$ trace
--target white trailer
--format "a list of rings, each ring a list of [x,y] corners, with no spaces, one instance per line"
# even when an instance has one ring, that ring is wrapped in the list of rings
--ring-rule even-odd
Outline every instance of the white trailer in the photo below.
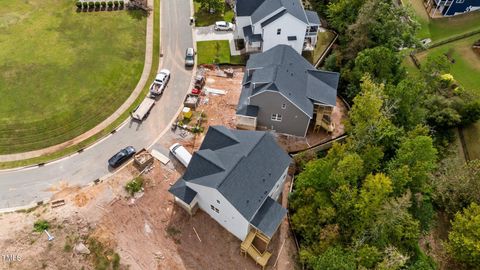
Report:
[[[146,97],[138,107],[133,111],[131,115],[132,117],[133,118],[137,120],[142,121],[147,117],[150,111],[154,105],[156,100]]]

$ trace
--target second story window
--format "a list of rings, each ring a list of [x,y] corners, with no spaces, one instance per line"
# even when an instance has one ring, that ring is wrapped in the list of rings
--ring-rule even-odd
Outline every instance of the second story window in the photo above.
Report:
[[[277,31],[277,35],[280,35],[281,33],[281,28],[278,28]]]

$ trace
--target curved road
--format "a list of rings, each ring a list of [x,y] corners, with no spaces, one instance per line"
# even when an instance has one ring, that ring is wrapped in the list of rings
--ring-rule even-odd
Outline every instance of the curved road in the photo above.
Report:
[[[160,63],[161,67],[169,69],[172,73],[171,79],[162,97],[158,100],[147,119],[142,123],[129,121],[114,134],[101,141],[83,152],[55,162],[47,164],[42,167],[36,167],[23,170],[0,172],[0,209],[18,207],[49,199],[53,193],[48,191],[52,186],[58,185],[60,181],[64,181],[70,185],[85,185],[112,173],[107,166],[107,160],[120,149],[128,145],[132,145],[137,149],[146,148],[156,141],[163,131],[168,128],[171,121],[176,115],[190,86],[192,71],[184,69],[184,52],[187,47],[193,47],[192,29],[188,22],[191,13],[190,0],[161,0],[161,50],[163,54]]]

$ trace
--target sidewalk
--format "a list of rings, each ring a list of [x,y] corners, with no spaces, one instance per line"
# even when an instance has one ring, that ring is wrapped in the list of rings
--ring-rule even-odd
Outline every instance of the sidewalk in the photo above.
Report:
[[[92,129],[66,142],[42,149],[27,152],[3,155],[0,155],[0,162],[4,162],[28,159],[37,157],[53,153],[65,148],[75,145],[85,140],[101,131],[110,125],[128,109],[134,102],[142,91],[146,84],[152,67],[153,43],[153,22],[154,24],[153,12],[150,12],[147,18],[146,39],[146,44],[144,68],[141,77],[134,90],[125,102],[110,116]],[[148,0],[148,6],[153,6],[153,0]]]

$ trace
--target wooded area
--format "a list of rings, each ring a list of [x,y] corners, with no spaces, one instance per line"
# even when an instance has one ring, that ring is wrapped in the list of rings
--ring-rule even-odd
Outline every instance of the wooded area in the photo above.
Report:
[[[454,128],[470,125],[480,119],[480,99],[463,88],[449,73],[449,58],[444,55],[428,58],[418,74],[408,74],[402,65],[403,49],[422,46],[415,37],[419,27],[408,9],[393,2],[380,0],[315,0],[310,3],[340,35],[339,44],[326,60],[324,69],[341,72],[339,92],[353,104],[346,127],[349,137],[345,144],[337,144],[322,157],[307,157],[299,155],[296,160],[298,176],[290,200],[293,227],[300,240],[300,260],[310,269],[446,269],[444,263],[434,260],[419,244],[421,237],[431,232],[437,221],[437,214],[446,214],[453,224],[444,246],[451,262],[459,269],[479,269],[480,239],[479,235],[480,201],[480,161],[470,161],[462,167],[448,161],[452,156],[450,145]]]

